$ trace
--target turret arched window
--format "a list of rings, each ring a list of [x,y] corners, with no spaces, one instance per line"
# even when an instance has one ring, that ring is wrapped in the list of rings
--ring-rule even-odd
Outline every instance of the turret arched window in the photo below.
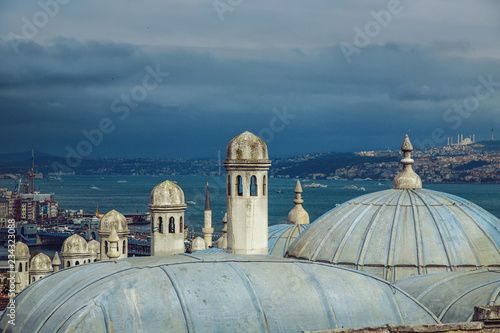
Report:
[[[125,251],[127,244],[126,246],[126,242],[127,241],[123,240],[122,253],[123,254],[125,254],[126,251]]]
[[[107,255],[108,249],[108,245],[109,247],[107,239],[104,243],[105,246],[104,253],[105,254]]]
[[[67,261],[66,266],[66,267],[70,267],[71,265],[70,261]]]
[[[170,217],[169,224],[169,233],[175,233],[175,221],[174,217]]]
[[[182,234],[183,230],[183,219],[181,215],[180,220],[179,226],[179,230]]]
[[[77,261],[76,260],[75,265],[79,265],[79,261]]]
[[[231,194],[231,177],[229,174],[227,177],[227,195],[230,196]]]
[[[28,269],[28,262],[26,262],[25,265],[25,270],[27,273]]]
[[[252,176],[251,178],[250,189],[250,196],[257,196],[258,192],[257,187],[257,180],[256,176]]]
[[[243,189],[242,178],[239,174],[236,178],[236,192],[238,196],[242,196],[243,194]]]
[[[264,174],[263,179],[263,187],[262,185],[263,191],[263,196],[266,196],[266,188],[267,184],[266,181],[266,177]]]
[[[161,233],[163,233],[163,222],[162,217],[160,217],[158,218],[159,224],[158,231]]]
[[[19,267],[18,271],[21,272],[23,272],[23,268],[22,263],[19,263]]]

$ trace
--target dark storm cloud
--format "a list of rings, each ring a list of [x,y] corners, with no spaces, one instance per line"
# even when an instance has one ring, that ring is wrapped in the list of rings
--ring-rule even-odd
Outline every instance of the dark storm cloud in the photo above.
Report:
[[[309,16],[292,12],[298,3],[280,7],[269,3],[266,14],[252,3],[235,9],[222,24],[211,6],[183,9],[184,3],[179,3],[173,12],[163,11],[164,17],[151,12],[146,21],[136,21],[129,17],[134,9],[123,9],[107,22],[96,20],[86,25],[74,14],[85,5],[78,3],[54,19],[41,34],[72,19],[73,26],[58,30],[61,37],[23,42],[16,53],[7,39],[0,42],[2,61],[0,68],[1,131],[8,138],[14,138],[1,147],[3,152],[26,150],[35,145],[37,149],[64,156],[68,147],[76,150],[81,140],[90,140],[83,134],[98,129],[103,118],[111,121],[113,130],[103,134],[102,142],[92,147],[92,156],[153,156],[170,157],[215,156],[217,148],[223,148],[232,137],[246,130],[265,136],[273,156],[313,151],[342,151],[395,148],[400,145],[401,135],[409,131],[413,138],[426,139],[435,127],[441,127],[452,135],[456,130],[442,118],[447,109],[474,93],[479,76],[492,76],[495,81],[500,81],[499,60],[477,53],[478,43],[471,43],[472,27],[457,38],[422,41],[425,34],[406,36],[412,24],[401,26],[397,19],[378,39],[352,56],[349,64],[338,47],[340,42],[352,42],[354,25],[361,26],[372,18],[369,11],[382,9],[385,2],[355,8],[347,4],[326,12],[308,7]],[[460,125],[459,130],[478,130],[498,118],[495,108],[498,104],[500,87]],[[419,17],[419,3],[404,13],[410,21]],[[150,75],[155,70],[169,74],[157,82]],[[145,99],[130,102],[130,95],[146,91]],[[144,91],[144,79],[149,84],[159,83],[153,89]],[[196,17],[196,25],[182,23],[190,16]],[[440,10],[425,12],[426,19],[439,14]],[[443,19],[443,26],[454,26],[457,22]],[[157,33],[159,24],[167,25],[163,35]],[[262,25],[255,25],[254,14],[260,18]],[[81,38],[82,30],[94,38]],[[133,21],[134,29],[122,24]],[[146,11],[147,7],[139,7],[134,12]],[[98,17],[107,11],[103,8]]]

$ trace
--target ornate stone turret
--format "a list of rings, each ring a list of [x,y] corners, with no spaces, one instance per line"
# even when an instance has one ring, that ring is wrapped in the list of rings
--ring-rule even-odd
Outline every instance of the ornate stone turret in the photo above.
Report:
[[[97,241],[93,239],[92,240],[88,242],[88,248],[89,252],[90,262],[95,262],[99,260],[100,250],[100,243]]]
[[[120,254],[120,258],[128,258],[128,236],[130,232],[127,221],[124,215],[113,209],[102,217],[99,228],[100,244],[100,251],[96,252],[92,244],[89,250],[89,261],[95,261],[99,255],[99,260],[107,260],[106,254],[109,250],[109,239],[112,229],[115,229],[119,240],[117,244],[117,250]]]
[[[187,206],[185,200],[184,193],[178,185],[167,180],[158,185],[152,190],[150,200],[149,209],[151,213],[151,256],[162,255],[167,255],[185,252],[184,237],[185,226],[184,221],[184,213]]]
[[[226,212],[222,221],[223,225],[222,231],[222,235],[217,241],[217,248],[227,248],[227,214]]]
[[[413,171],[412,166],[414,164],[414,160],[411,157],[411,152],[414,150],[407,134],[404,140],[401,149],[404,155],[401,161],[403,165],[403,170],[394,177],[393,184],[393,189],[422,189],[422,182],[419,176]]]
[[[113,228],[108,239],[110,244],[110,248],[108,252],[106,254],[110,260],[118,259],[120,256],[120,252],[118,252],[118,243],[120,240],[117,233],[115,228]]]
[[[57,272],[59,270],[61,263],[59,256],[57,251],[56,251],[53,258],[51,263],[52,265],[53,272]]]
[[[53,273],[52,261],[45,253],[40,252],[31,259],[30,266],[30,284],[38,280],[43,277]]]
[[[15,243],[15,248],[14,252],[16,267],[16,273],[17,271],[16,278],[19,276],[19,288],[20,288],[19,292],[28,286],[30,282],[29,277],[29,264],[30,256],[29,249],[27,245],[21,242]]]
[[[214,230],[212,227],[212,213],[210,201],[209,186],[208,182],[207,181],[206,196],[205,202],[204,217],[204,228],[202,228],[202,231],[204,235],[205,244],[206,248],[208,248],[212,247],[212,237]]]
[[[300,182],[301,181],[297,181],[296,186],[294,191],[295,193],[295,198],[293,201],[295,204],[294,208],[289,212],[287,220],[287,224],[310,224],[309,215],[302,205],[303,201],[301,197],[302,189]]]
[[[227,249],[228,253],[243,254],[262,254],[267,255],[268,251],[268,193],[267,182],[268,172],[271,162],[268,158],[268,150],[264,140],[247,131],[230,140],[226,150],[226,159],[223,164],[227,174],[227,208],[228,218]]]
[[[77,265],[85,264],[89,262],[88,242],[84,238],[77,234],[73,234],[64,241],[61,250],[61,257],[63,265],[63,268],[71,267]]]

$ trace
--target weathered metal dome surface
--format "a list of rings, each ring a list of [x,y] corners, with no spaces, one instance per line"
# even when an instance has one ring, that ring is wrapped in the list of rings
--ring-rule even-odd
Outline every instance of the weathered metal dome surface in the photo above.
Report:
[[[196,252],[201,251],[206,249],[206,244],[203,238],[199,237],[196,237],[193,241],[191,247],[192,252]]]
[[[306,230],[310,225],[308,224],[280,224],[268,227],[268,254],[273,256],[284,257],[288,248],[300,234]]]
[[[40,252],[31,259],[30,266],[30,272],[33,273],[41,271],[52,271],[53,269],[52,264],[52,260],[45,254],[41,252]]]
[[[73,235],[69,237],[64,241],[62,246],[61,253],[62,255],[75,254],[88,254],[88,244],[86,240],[84,238],[77,234],[73,234]]]
[[[0,328],[5,332],[110,332],[237,332],[241,331],[262,332],[295,332],[343,327],[362,327],[386,324],[432,324],[439,323],[436,317],[407,294],[383,280],[358,272],[331,265],[264,256],[239,256],[227,254],[182,255],[132,258],[81,265],[59,271],[31,285],[16,297],[16,326],[9,326],[7,315],[0,319]]]
[[[328,212],[316,220],[306,232],[302,233],[290,247],[288,253],[289,257],[332,263],[366,272],[390,281],[414,275],[451,271],[468,270],[489,267],[500,267],[500,220],[480,207],[465,199],[445,193],[422,189],[392,189],[364,195],[351,200]]]
[[[255,162],[259,161],[264,162],[264,161],[270,163],[268,156],[268,150],[267,146],[263,140],[257,136],[247,131],[237,136],[230,141],[226,149],[226,162],[231,161],[250,161]]]
[[[28,258],[29,260],[30,255],[28,246],[22,242],[21,243],[20,241],[15,243],[14,255],[16,259],[20,259],[20,258],[24,259]]]
[[[118,233],[123,232],[129,232],[127,220],[124,215],[114,209],[104,215],[101,220],[100,223],[99,231],[104,232],[110,232],[114,227]]]
[[[500,305],[500,270],[476,270],[465,272],[452,272],[410,277],[397,281],[395,284],[415,297],[430,310],[444,323],[449,323],[468,322],[472,320],[474,310],[474,306],[496,305]]]
[[[176,184],[168,180],[166,180],[155,187],[152,191],[150,197],[150,206],[155,206],[159,207],[179,205],[185,205],[185,199],[183,190]]]

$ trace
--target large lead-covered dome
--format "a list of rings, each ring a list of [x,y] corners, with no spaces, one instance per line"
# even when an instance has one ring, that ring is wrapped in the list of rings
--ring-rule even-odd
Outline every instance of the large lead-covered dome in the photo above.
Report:
[[[351,200],[328,212],[316,220],[307,231],[301,234],[288,250],[289,257],[332,263],[366,272],[390,281],[410,276],[438,272],[468,270],[489,267],[500,267],[500,220],[480,207],[465,199],[445,193],[422,189],[420,179],[411,169],[413,162],[408,153],[412,149],[406,136],[402,149],[405,153],[403,160],[404,169],[395,179],[393,189],[368,194]]]
[[[382,280],[361,273],[330,265],[260,256],[239,256],[227,254],[184,255],[131,258],[83,265],[59,271],[31,285],[16,297],[16,326],[8,326],[9,317],[4,315],[0,321],[0,328],[5,332],[111,332],[300,332],[306,330],[320,330],[347,327],[362,327],[383,325],[389,323],[410,325],[439,323],[437,318],[403,291]]]
[[[397,281],[396,285],[412,295],[430,310],[444,323],[455,323],[472,321],[475,306],[500,305],[500,270],[477,270],[465,272],[452,272],[419,276],[414,276]]]

